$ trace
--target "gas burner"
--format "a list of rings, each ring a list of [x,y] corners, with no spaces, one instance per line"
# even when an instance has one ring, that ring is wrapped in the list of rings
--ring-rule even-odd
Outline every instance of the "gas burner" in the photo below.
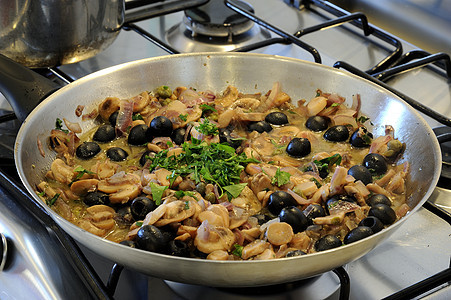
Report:
[[[271,37],[269,31],[255,24],[250,20],[240,14],[235,12],[227,7],[222,0],[212,0],[205,5],[192,9],[186,10],[184,15],[183,22],[170,28],[166,34],[166,38],[169,44],[181,52],[200,52],[207,51],[218,52],[231,51],[247,44],[263,41]],[[241,7],[250,12],[254,12],[252,6],[242,1],[237,1]]]
[[[191,31],[193,35],[201,34],[210,37],[228,37],[231,39],[232,36],[240,35],[249,31],[253,26],[253,22],[240,14],[235,12],[227,7],[222,0],[211,0],[210,2],[202,6],[195,8],[186,10],[185,12],[184,23],[189,31]],[[238,1],[243,8],[248,11],[254,13],[253,7],[247,3],[242,1]]]
[[[449,183],[451,180],[451,141],[449,137],[451,134],[451,128],[447,126],[442,126],[433,129],[434,133],[436,134],[440,141],[441,139],[440,145],[442,156],[442,164],[441,181]],[[451,188],[448,184],[445,188]],[[445,142],[445,136],[447,137]]]
[[[273,300],[282,299],[326,299],[337,293],[340,287],[340,283],[338,277],[331,271],[315,277],[298,281],[297,282],[274,285],[255,287],[229,288],[217,288],[186,284],[169,281],[164,282],[177,294],[188,300],[194,299],[198,300],[215,299],[245,300],[250,299],[269,299]]]

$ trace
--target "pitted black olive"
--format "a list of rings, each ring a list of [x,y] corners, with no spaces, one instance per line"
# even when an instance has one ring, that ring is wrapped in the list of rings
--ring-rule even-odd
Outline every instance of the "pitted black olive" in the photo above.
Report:
[[[115,111],[115,112],[111,114],[108,120],[110,124],[114,127],[116,126],[117,119],[119,112],[120,111]]]
[[[314,246],[316,251],[323,251],[335,248],[341,246],[342,244],[341,240],[337,237],[333,235],[328,235],[324,236],[317,241]]]
[[[273,129],[271,125],[265,121],[258,121],[260,122],[255,122],[248,125],[248,131],[252,132],[253,131],[257,131],[258,133],[269,132]]]
[[[130,210],[134,220],[144,220],[144,219],[148,213],[156,209],[158,207],[157,206],[154,201],[145,196],[140,196],[136,198],[131,202],[130,206]]]
[[[380,231],[384,228],[384,224],[377,218],[373,216],[369,216],[365,218],[357,225],[361,226],[365,226],[369,227],[372,231],[374,233],[376,233]]]
[[[344,237],[343,242],[345,244],[349,244],[356,241],[360,240],[369,236],[373,234],[373,232],[370,227],[364,226],[358,226],[352,230]]]
[[[369,206],[373,206],[377,204],[384,204],[390,206],[392,204],[390,199],[386,196],[382,194],[375,194],[370,197],[366,201]]]
[[[171,137],[172,141],[176,144],[178,145],[182,145],[184,142],[185,141],[186,129],[185,127],[179,127],[172,132]]]
[[[269,196],[268,203],[267,207],[270,212],[276,216],[278,216],[280,212],[284,207],[295,206],[297,205],[297,203],[293,197],[288,193],[284,191],[275,191]]]
[[[373,175],[381,175],[386,173],[388,168],[387,163],[385,159],[382,155],[375,153],[371,153],[366,155],[363,161],[362,165],[366,167]]]
[[[272,218],[270,216],[263,214],[258,214],[251,216],[256,218],[259,225],[261,225],[271,220]]]
[[[112,141],[116,136],[115,128],[111,125],[107,124],[105,125],[101,125],[94,134],[93,136],[93,140],[99,142],[103,142],[103,143]]]
[[[92,192],[89,192],[84,196],[83,201],[87,206],[100,205],[109,205],[109,203],[110,203],[108,194],[103,193],[101,192],[96,191]]]
[[[141,157],[139,161],[140,165],[143,166],[144,166],[147,161],[148,160],[152,157],[153,157],[155,153],[149,150],[148,150],[144,152]]]
[[[292,228],[294,233],[302,232],[303,231],[308,227],[309,223],[308,219],[301,210],[294,206],[289,206],[291,207],[284,207],[279,214],[279,218],[281,222],[285,222],[289,224]]]
[[[126,151],[119,147],[111,147],[113,148],[109,148],[106,152],[107,157],[111,159],[112,161],[116,161],[116,162],[125,160],[128,156],[128,154]]]
[[[268,123],[275,125],[283,125],[288,124],[288,120],[287,115],[282,112],[272,112],[267,115],[266,114],[265,121]]]
[[[173,129],[173,125],[171,121],[171,120],[166,117],[162,116],[156,116],[151,122],[149,127],[150,135],[154,137],[170,137],[172,133]]]
[[[168,245],[168,249],[167,254],[175,256],[184,257],[188,257],[189,255],[189,248],[187,243],[183,241],[179,240],[171,240]]]
[[[298,250],[291,250],[293,251],[289,251],[286,255],[286,257],[295,257],[303,255],[307,255],[306,254],[304,251]]]
[[[329,125],[330,121],[330,119],[326,117],[320,116],[312,116],[308,118],[305,124],[306,127],[311,130],[317,132],[319,132],[327,129]]]
[[[287,146],[286,151],[289,155],[293,156],[298,158],[306,156],[311,153],[311,144],[309,140],[305,138],[293,138],[289,143]]]
[[[97,143],[93,142],[84,142],[84,143],[78,146],[76,150],[76,156],[81,159],[85,160],[89,159],[93,157],[101,151],[100,147]]]
[[[148,126],[144,124],[140,124],[133,127],[132,128],[128,136],[128,143],[131,145],[143,145],[148,142],[146,134],[148,129]]]
[[[349,131],[347,127],[343,125],[338,125],[331,127],[324,133],[323,137],[327,140],[333,142],[342,142],[348,140],[349,136]]]
[[[394,210],[389,206],[384,204],[376,204],[370,208],[368,215],[373,216],[379,219],[383,224],[388,225],[393,224],[396,220],[396,214]]]
[[[309,222],[309,225],[313,224],[313,219],[318,217],[322,217],[326,216],[326,213],[324,209],[321,205],[317,204],[311,204],[305,208],[303,212],[304,214],[307,218]]]
[[[373,137],[372,133],[368,132],[368,131],[365,127],[361,127],[352,133],[352,134],[349,141],[351,145],[358,148],[362,148],[369,147],[371,143]]]
[[[166,237],[163,233],[159,228],[152,225],[144,225],[137,231],[136,242],[139,249],[145,250],[153,252],[157,252],[162,253],[165,249],[168,242],[169,242]]]
[[[372,175],[369,170],[365,167],[360,165],[354,165],[348,170],[347,174],[352,176],[354,177],[356,181],[360,180],[366,185],[372,182]]]
[[[236,149],[242,144],[243,140],[243,139],[238,136],[235,136],[233,133],[233,128],[227,127],[225,128],[220,128],[219,130],[219,134],[220,142],[229,144],[230,146]]]
[[[132,216],[130,205],[126,204],[127,205],[123,205],[117,208],[116,213],[116,220],[122,223],[126,224],[130,224],[134,222],[133,215]]]

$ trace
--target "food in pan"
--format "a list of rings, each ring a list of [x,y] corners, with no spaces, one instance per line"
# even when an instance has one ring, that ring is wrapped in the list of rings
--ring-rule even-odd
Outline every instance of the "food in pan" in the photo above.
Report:
[[[221,260],[251,260],[290,257],[327,250],[357,241],[378,232],[406,214],[410,209],[405,200],[405,186],[409,163],[397,163],[406,146],[394,136],[394,128],[385,124],[385,135],[373,136],[371,120],[360,113],[360,95],[353,95],[350,105],[343,96],[318,90],[312,93],[310,101],[293,99],[283,91],[278,82],[266,94],[242,94],[232,85],[218,95],[211,91],[198,91],[194,88],[161,86],[150,92],[146,91],[128,99],[109,97],[103,100],[95,110],[83,115],[83,107],[77,108],[77,115],[89,119],[97,118],[98,126],[84,133],[77,122],[57,119],[56,126],[50,133],[49,146],[58,154],[38,187],[39,194],[53,210],[79,227],[101,237],[136,248],[173,255]]]

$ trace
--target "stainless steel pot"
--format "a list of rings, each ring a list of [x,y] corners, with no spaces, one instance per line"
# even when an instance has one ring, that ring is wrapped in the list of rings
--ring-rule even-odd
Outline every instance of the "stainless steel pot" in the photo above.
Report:
[[[77,62],[93,56],[106,48],[115,40],[124,21],[124,0],[97,0],[93,1],[79,0],[0,0],[0,52],[18,62],[29,67],[45,67]]]
[[[32,111],[23,124],[17,137],[15,152],[16,165],[22,181],[37,202],[44,207],[60,226],[79,242],[95,252],[123,265],[149,275],[176,281],[203,285],[229,287],[265,285],[293,281],[314,276],[360,258],[389,237],[412,214],[419,209],[431,194],[438,180],[441,167],[441,155],[438,143],[431,129],[418,113],[395,95],[374,84],[353,75],[326,66],[294,59],[261,54],[239,53],[198,53],[158,57],[124,64],[91,74],[60,89],[47,98]],[[86,112],[95,107],[99,101],[108,96],[129,97],[161,85],[177,86],[181,85],[216,91],[224,90],[228,84],[236,85],[241,92],[250,93],[269,90],[275,80],[281,82],[284,91],[296,99],[313,97],[317,88],[329,92],[336,92],[350,100],[357,92],[362,96],[362,110],[376,124],[372,131],[376,136],[384,134],[384,125],[389,124],[395,128],[396,137],[408,146],[402,159],[411,162],[411,169],[406,193],[411,212],[396,223],[376,234],[354,243],[322,252],[298,257],[261,261],[213,261],[176,257],[129,248],[100,238],[77,227],[59,216],[43,203],[36,194],[35,186],[43,177],[55,155],[51,150],[47,149],[44,158],[37,149],[37,139],[45,143],[57,117],[77,122],[74,112],[78,105],[85,105]],[[81,122],[84,130],[94,126],[93,121]]]

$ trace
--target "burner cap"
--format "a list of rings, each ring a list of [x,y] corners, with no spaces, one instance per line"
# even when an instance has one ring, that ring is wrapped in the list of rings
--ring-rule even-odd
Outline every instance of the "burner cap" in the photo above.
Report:
[[[253,22],[240,14],[227,7],[222,0],[211,0],[206,4],[193,9],[189,9],[185,11],[184,23],[189,30],[194,34],[199,34],[214,37],[227,37],[231,35],[240,35],[250,30],[253,26]],[[255,12],[251,5],[242,1],[237,1],[242,8],[252,13]]]

